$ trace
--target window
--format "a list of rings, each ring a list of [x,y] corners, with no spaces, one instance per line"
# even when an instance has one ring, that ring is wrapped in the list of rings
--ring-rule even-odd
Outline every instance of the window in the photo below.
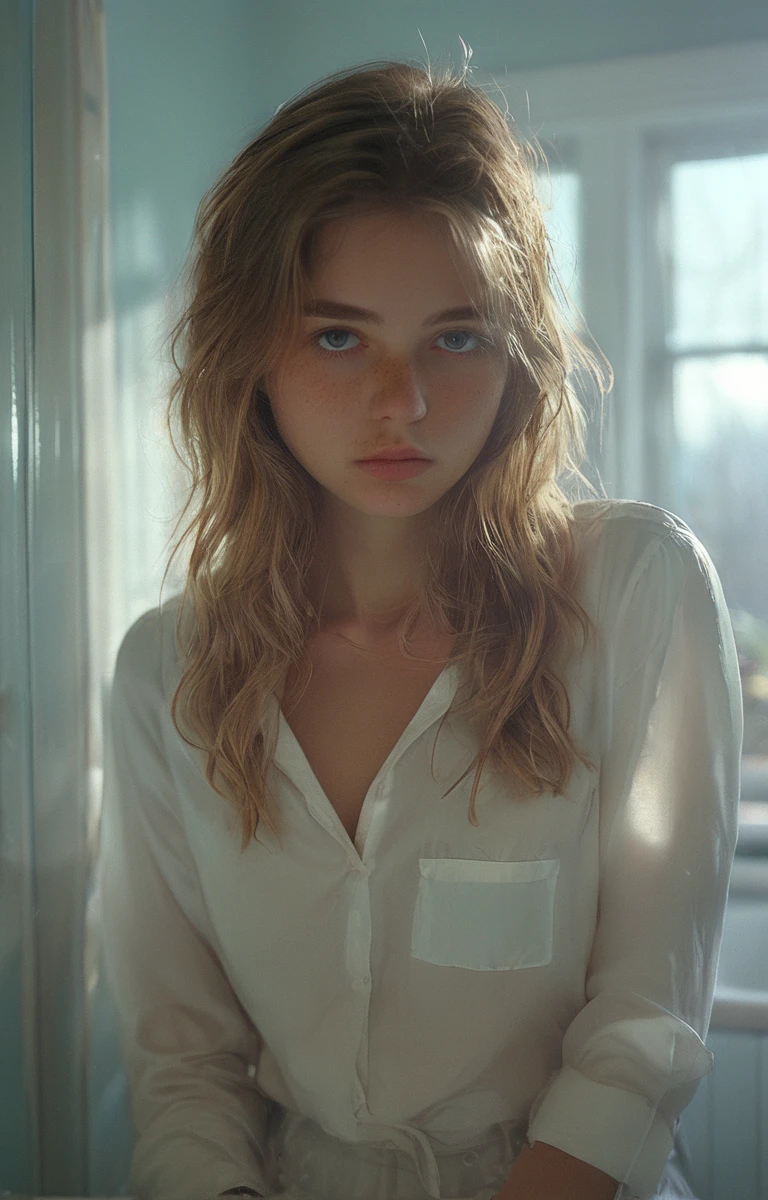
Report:
[[[742,764],[742,824],[768,828],[768,129],[747,139],[734,131],[718,145],[716,133],[702,146],[699,138],[658,138],[649,144],[649,160],[659,182],[654,265],[661,275],[664,324],[653,367],[659,382],[657,420],[650,424],[653,493],[687,521],[706,545],[718,569],[729,607],[740,660],[744,713],[744,738]],[[744,849],[765,844],[755,828],[741,831]]]
[[[617,379],[606,398],[602,443],[597,428],[591,429],[587,475],[611,496],[638,499],[667,508],[685,520],[708,549],[723,584],[739,656],[744,706],[744,732],[739,853],[768,853],[768,101],[759,46],[738,45],[536,71],[487,79],[489,95],[500,87],[521,135],[542,148],[548,161],[539,165],[538,184],[558,275],[584,319],[577,326],[588,346],[593,340],[610,360]],[[600,411],[584,396],[594,427]]]

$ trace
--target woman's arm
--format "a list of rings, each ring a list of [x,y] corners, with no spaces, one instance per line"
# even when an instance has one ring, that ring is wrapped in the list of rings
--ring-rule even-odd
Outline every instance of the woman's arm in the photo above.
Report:
[[[514,1163],[508,1180],[496,1195],[495,1200],[553,1200],[613,1200],[620,1185],[618,1181],[592,1165],[544,1142],[536,1142],[532,1148],[526,1141]]]
[[[255,1192],[270,1192],[265,1170],[269,1105],[248,1068],[259,1061],[262,1039],[241,1004],[219,958],[166,749],[163,724],[168,720],[162,678],[162,654],[164,630],[154,609],[129,628],[119,649],[113,679],[105,741],[105,769],[97,884],[105,979],[114,1003],[136,1134],[131,1164],[131,1192],[157,1200],[211,1200],[226,1186],[250,1186]]]
[[[502,1200],[570,1194],[557,1191],[557,1179],[546,1189],[534,1169],[534,1155],[553,1157],[543,1145],[555,1146],[600,1168],[582,1194],[613,1197],[610,1181],[621,1180],[618,1190],[648,1196],[655,1192],[673,1143],[674,1124],[715,1061],[704,1040],[709,1029],[729,880],[737,839],[742,717],[738,657],[722,586],[710,558],[690,530],[681,527],[648,548],[632,573],[632,584],[611,619],[604,620],[603,729],[597,800],[599,883],[595,930],[585,976],[585,1003],[563,1033],[561,1070],[553,1072],[529,1109],[527,1140],[536,1148],[511,1167],[511,1178]],[[569,1171],[584,1172],[564,1155]]]

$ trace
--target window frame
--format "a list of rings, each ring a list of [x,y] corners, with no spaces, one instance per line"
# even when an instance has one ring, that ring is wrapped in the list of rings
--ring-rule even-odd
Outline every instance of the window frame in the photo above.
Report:
[[[669,209],[669,183],[672,165],[680,161],[768,153],[768,84],[765,73],[768,39],[514,72],[476,72],[472,80],[503,108],[524,140],[542,147],[551,170],[577,171],[581,183],[577,251],[586,342],[595,341],[615,370],[615,385],[605,400],[603,429],[591,428],[588,452],[608,496],[643,500],[675,511],[672,488],[674,445],[672,376],[677,358],[768,352],[768,343],[675,350],[667,344],[667,266],[658,234]],[[740,819],[738,855],[768,857],[768,822]]]

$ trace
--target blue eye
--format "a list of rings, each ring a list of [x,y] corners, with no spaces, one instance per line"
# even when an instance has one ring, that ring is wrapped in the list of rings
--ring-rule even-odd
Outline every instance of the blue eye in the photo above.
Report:
[[[329,349],[319,344],[320,338],[340,336],[344,337],[358,336],[343,328],[329,328],[316,333],[311,339],[317,351],[328,356],[340,357],[352,355],[358,347],[350,347],[338,346],[334,349]],[[442,338],[460,337],[474,340],[478,345],[468,350],[461,348],[443,351],[455,357],[462,357],[480,352],[486,348],[489,342],[478,335],[469,331],[454,330],[438,335]]]
[[[349,337],[351,331],[340,329],[326,329],[315,335],[313,341],[318,349],[323,353],[337,356],[341,353],[347,352],[350,348],[342,346],[337,346],[334,350],[330,350],[325,347],[319,345],[319,339],[328,336],[332,337],[338,335],[345,337]],[[351,336],[357,336],[353,334]]]

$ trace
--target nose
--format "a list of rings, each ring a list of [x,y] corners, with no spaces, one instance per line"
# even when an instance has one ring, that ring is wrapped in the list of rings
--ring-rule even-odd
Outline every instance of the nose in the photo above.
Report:
[[[372,389],[370,405],[371,414],[378,417],[389,416],[402,419],[417,420],[428,412],[427,397],[424,387],[414,366],[408,360],[391,361],[380,370]]]

